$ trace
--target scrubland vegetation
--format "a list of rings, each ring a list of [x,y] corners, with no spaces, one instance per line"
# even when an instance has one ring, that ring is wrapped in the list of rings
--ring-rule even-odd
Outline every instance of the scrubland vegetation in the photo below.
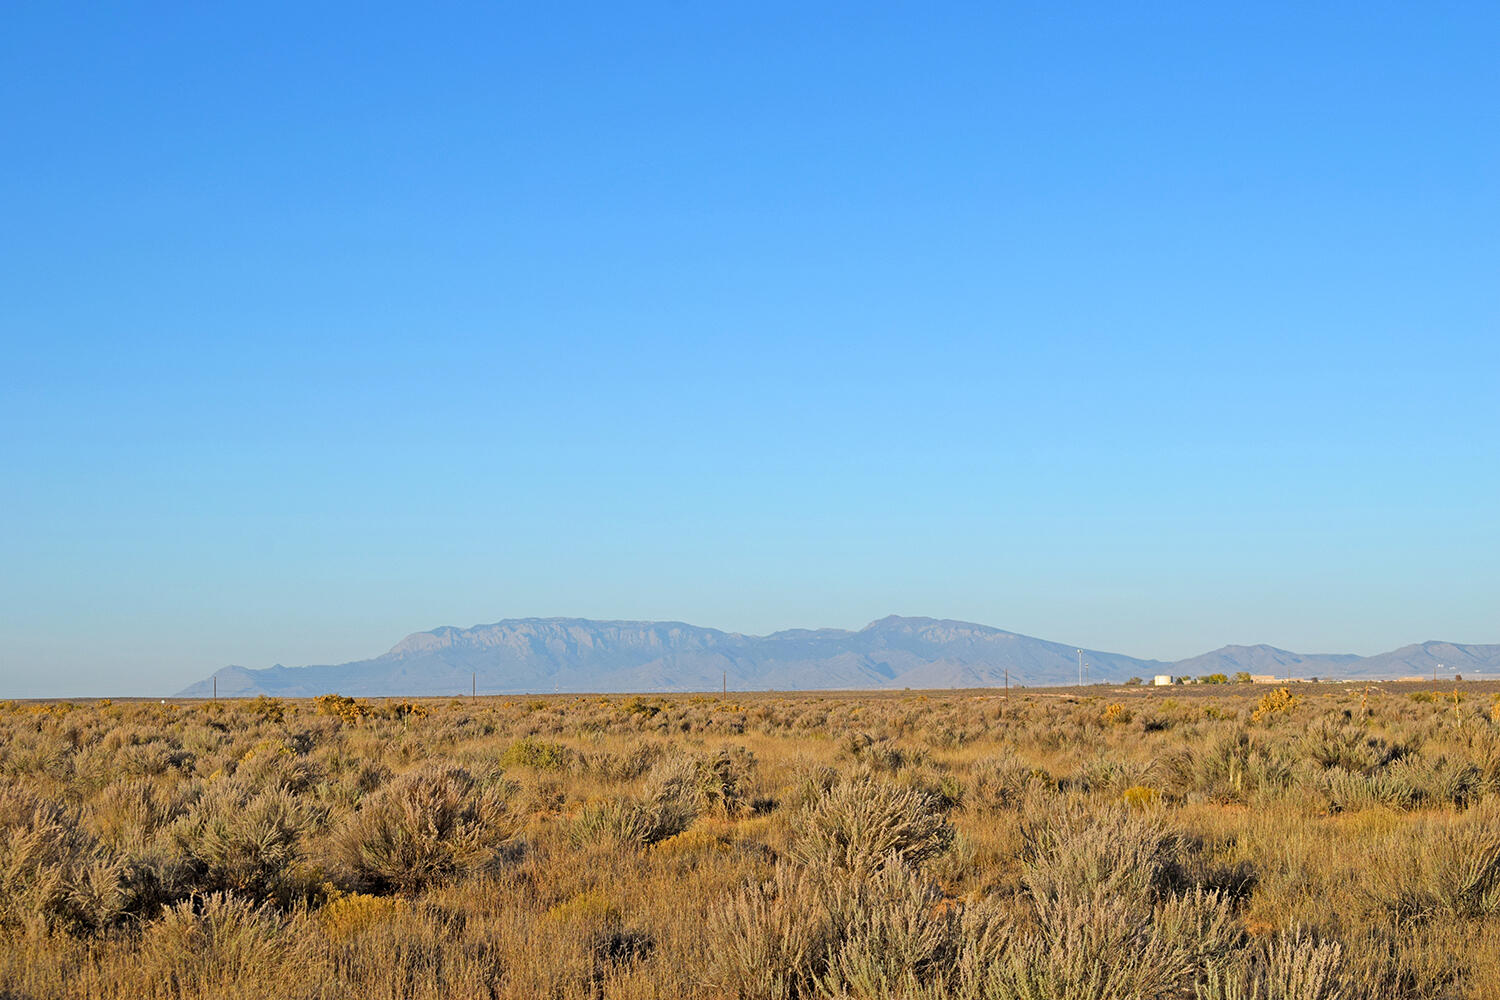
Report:
[[[1030,692],[539,698],[368,703],[351,699],[0,705],[0,998],[284,998],[972,998],[976,1000],[1329,1000],[1500,997],[1500,720],[1493,694],[1471,683],[1461,692],[1215,686],[1210,694],[1103,688],[1086,694]]]

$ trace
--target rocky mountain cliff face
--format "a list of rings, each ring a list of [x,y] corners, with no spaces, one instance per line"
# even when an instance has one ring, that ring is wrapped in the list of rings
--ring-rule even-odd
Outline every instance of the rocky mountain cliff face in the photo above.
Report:
[[[219,696],[270,695],[298,697],[333,692],[362,696],[467,694],[473,677],[481,693],[671,691],[714,691],[726,681],[732,690],[871,689],[991,687],[1006,683],[1038,686],[1076,683],[1078,654],[1075,647],[968,622],[891,616],[858,630],[796,629],[755,637],[673,622],[596,621],[583,619],[513,619],[466,629],[444,627],[408,636],[380,657],[345,664],[256,670],[232,665],[217,672]],[[1255,673],[1309,677],[1430,675],[1434,663],[1443,663],[1443,672],[1500,673],[1500,647],[1426,643],[1367,658],[1346,654],[1298,654],[1268,646],[1229,646],[1175,664],[1086,649],[1090,680],[1120,682],[1131,676]],[[206,696],[213,688],[212,678],[181,691],[181,696]]]

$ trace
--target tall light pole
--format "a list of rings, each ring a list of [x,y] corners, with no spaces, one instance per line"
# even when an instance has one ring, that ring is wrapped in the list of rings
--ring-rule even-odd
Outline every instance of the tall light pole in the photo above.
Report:
[[[1083,684],[1083,662],[1081,649],[1076,649],[1078,660],[1078,684],[1081,688]]]

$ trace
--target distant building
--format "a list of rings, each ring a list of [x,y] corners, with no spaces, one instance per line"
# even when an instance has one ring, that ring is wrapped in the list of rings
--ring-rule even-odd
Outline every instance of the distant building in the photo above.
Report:
[[[1172,675],[1155,675],[1153,679],[1153,686],[1171,686],[1173,683],[1173,679]]]
[[[1284,679],[1274,675],[1251,675],[1251,682],[1258,684],[1268,684],[1281,682]]]

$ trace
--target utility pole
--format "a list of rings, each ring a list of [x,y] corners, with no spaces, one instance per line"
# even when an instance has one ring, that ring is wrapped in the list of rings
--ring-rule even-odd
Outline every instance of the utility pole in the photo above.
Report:
[[[1083,682],[1083,662],[1081,649],[1076,649],[1078,660],[1078,683],[1081,688]]]
[[[213,700],[217,701],[217,679],[216,674],[213,678]]]
[[[1008,668],[1005,668],[1005,696],[1008,700],[1009,679],[1008,676]]]
[[[477,671],[471,673],[471,702],[477,701]]]
[[[727,696],[727,668],[723,673],[723,688],[722,690],[724,695]]]

